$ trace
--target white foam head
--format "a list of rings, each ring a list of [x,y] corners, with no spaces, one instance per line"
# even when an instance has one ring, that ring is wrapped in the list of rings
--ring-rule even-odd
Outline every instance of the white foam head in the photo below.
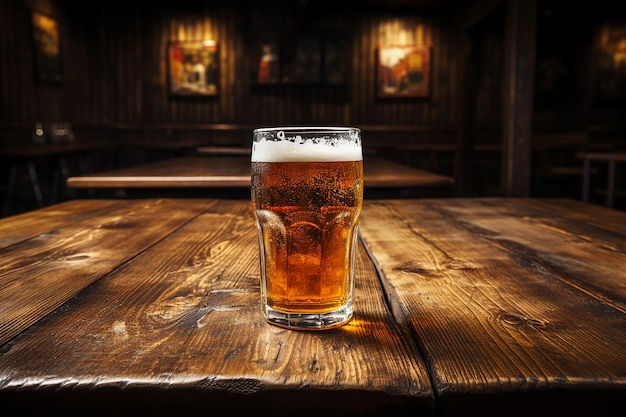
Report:
[[[323,128],[279,129],[270,128],[255,130],[255,138],[252,151],[251,162],[323,162],[356,161],[362,160],[362,153],[359,130],[355,128]],[[328,134],[333,133],[330,140]]]

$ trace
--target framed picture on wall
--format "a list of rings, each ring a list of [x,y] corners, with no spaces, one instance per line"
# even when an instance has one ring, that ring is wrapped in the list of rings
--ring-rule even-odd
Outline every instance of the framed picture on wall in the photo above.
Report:
[[[205,41],[169,42],[168,49],[169,89],[170,95],[189,96],[215,96],[219,94],[219,53],[217,41],[207,40]]]
[[[419,45],[382,45],[378,47],[377,62],[377,89],[379,97],[425,97],[429,96],[430,92],[429,86],[430,82],[430,47]]]
[[[286,84],[313,84],[321,82],[322,59],[321,52],[321,41],[319,37],[315,36],[303,36],[285,39],[282,46],[281,61],[281,74],[282,82]]]
[[[275,84],[280,82],[280,47],[279,38],[274,35],[267,35],[260,38],[257,43],[257,52],[256,81],[259,84]]]
[[[349,55],[346,37],[341,35],[339,36],[325,37],[323,44],[323,82],[330,85],[345,85],[348,81],[348,69]]]
[[[601,39],[596,56],[594,64],[594,99],[602,101],[624,100],[626,97],[626,23],[620,22],[613,22],[605,24],[602,30]]]
[[[62,82],[62,76],[59,27],[57,20],[43,13],[36,11],[32,11],[32,25],[34,45],[34,71],[36,80],[47,82]]]
[[[304,35],[287,32],[267,32],[258,34],[250,43],[254,46],[253,53],[252,80],[255,86],[262,85],[269,86],[274,85],[299,86],[303,85],[316,86],[345,86],[348,81],[349,62],[348,41],[343,33],[309,33]]]

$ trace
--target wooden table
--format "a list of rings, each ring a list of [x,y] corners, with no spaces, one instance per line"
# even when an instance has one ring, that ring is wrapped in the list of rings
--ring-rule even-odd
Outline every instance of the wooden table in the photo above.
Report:
[[[449,199],[365,200],[360,225],[361,240],[357,251],[355,317],[347,326],[329,331],[300,333],[266,324],[260,311],[259,268],[256,231],[249,203],[243,200],[147,199],[74,200],[0,220],[0,403],[3,410],[17,410],[24,415],[108,415],[195,416],[204,414],[245,415],[291,414],[295,415],[526,416],[582,415],[623,417],[626,390],[626,213],[572,200],[494,199]]]
[[[606,203],[607,207],[613,207],[615,190],[616,182],[615,184],[616,162],[626,162],[626,152],[616,152],[611,151],[607,152],[581,152],[577,154],[578,158],[583,159],[583,173],[582,196],[582,201],[589,202],[590,185],[591,161],[600,161],[608,163],[607,172],[607,182],[606,186],[607,192]]]
[[[250,157],[252,151],[251,147],[235,146],[200,146],[196,148],[196,154],[213,155],[244,155]]]
[[[91,175],[70,177],[67,181],[68,187],[79,188],[146,188],[187,187],[191,188],[222,187],[250,188],[250,156],[201,156],[199,157],[179,157]],[[453,178],[412,168],[408,166],[379,158],[369,157],[364,160],[364,183],[366,188],[407,188],[452,188]]]

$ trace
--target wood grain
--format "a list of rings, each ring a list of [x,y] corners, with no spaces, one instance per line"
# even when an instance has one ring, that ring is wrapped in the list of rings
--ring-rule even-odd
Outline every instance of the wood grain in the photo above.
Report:
[[[429,367],[440,404],[441,415],[557,415],[587,411],[591,414],[618,415],[623,412],[623,396],[626,391],[626,311],[624,307],[626,274],[625,233],[611,229],[611,220],[626,224],[626,214],[613,212],[605,227],[601,227],[603,210],[598,210],[594,223],[588,224],[581,221],[587,214],[571,214],[566,209],[554,210],[555,203],[544,204],[536,200],[468,199],[365,202],[360,228],[364,242],[375,259],[396,319],[410,325]],[[589,214],[596,209],[586,205]]]
[[[180,188],[193,187],[227,187],[250,188],[250,157],[232,156],[221,156],[177,157],[115,170],[68,178],[67,185],[73,188],[147,188],[170,187]],[[421,187],[450,189],[454,181],[451,177],[417,169],[381,158],[367,156],[364,160],[364,186],[370,188],[423,188]]]
[[[301,416],[328,414],[354,415],[519,416],[589,415],[622,416],[626,391],[626,271],[626,213],[569,200],[507,198],[366,200],[360,223],[361,244],[357,254],[355,318],[345,327],[321,332],[296,332],[266,324],[260,309],[257,237],[249,200],[168,199],[124,200],[77,200],[1,220],[0,279],[0,404],[8,409],[15,407],[25,414],[70,415],[194,415],[225,410],[228,415],[270,414],[278,407]]]
[[[382,31],[389,18],[364,4],[358,10],[333,7],[331,12],[324,6],[308,5],[314,9],[305,20],[311,20],[313,34],[321,38],[326,32],[343,34],[347,42],[345,50],[346,84],[337,86],[325,84],[297,85],[257,85],[255,81],[259,36],[268,31],[280,37],[293,38],[297,33],[301,10],[296,4],[277,7],[260,4],[204,4],[191,6],[179,4],[152,4],[149,11],[144,5],[126,4],[124,14],[120,13],[119,5],[102,2],[89,7],[82,5],[47,5],[57,10],[46,11],[59,19],[62,44],[63,84],[44,87],[33,82],[30,64],[32,60],[32,31],[28,30],[29,10],[18,4],[0,5],[0,23],[4,42],[0,43],[1,105],[3,121],[70,120],[75,125],[90,126],[88,135],[111,123],[150,125],[157,123],[170,123],[176,126],[203,123],[241,123],[267,126],[275,123],[341,125],[355,121],[398,126],[435,126],[441,129],[454,127],[454,101],[448,93],[455,85],[454,55],[457,48],[456,39],[453,35],[436,38],[436,73],[447,81],[432,84],[433,101],[410,100],[382,102],[376,98],[375,48],[382,43],[429,43],[433,31],[448,31],[455,18],[446,14],[397,13],[402,30]],[[189,99],[169,95],[167,45],[170,40],[218,40],[220,51],[220,96]],[[0,135],[0,142],[11,144],[27,141],[31,132],[25,130],[18,137]],[[206,137],[205,132],[182,132],[180,136]],[[387,135],[378,135],[370,142],[385,142]],[[352,40],[363,43],[361,48],[352,47]],[[165,128],[154,135],[166,134]],[[415,36],[418,30],[426,37]],[[408,135],[403,135],[403,142],[410,139]]]
[[[31,238],[3,248],[0,264],[0,304],[2,308],[0,319],[0,344],[4,343],[63,304],[82,290],[115,269],[189,220],[190,212],[198,213],[213,205],[211,201],[199,202],[154,200],[150,202],[132,201],[122,206],[113,204],[97,202],[91,204],[80,201],[62,204],[57,216],[63,216],[64,223],[44,223],[39,220],[39,215],[19,215],[15,221],[28,223],[34,218],[33,227],[44,227],[40,229],[32,228]],[[67,216],[71,206],[76,216]],[[55,212],[53,208],[43,210],[45,214]],[[27,233],[20,231],[21,240]],[[100,210],[104,206],[108,206],[109,210]]]
[[[396,324],[387,307],[374,266],[362,246],[358,250],[355,318],[342,328],[321,332],[296,332],[266,324],[261,312],[259,289],[259,264],[256,230],[248,201],[209,202],[160,200],[127,202],[124,207],[75,225],[69,223],[57,230],[58,245],[69,257],[72,240],[78,240],[79,230],[87,229],[78,253],[90,255],[81,261],[98,278],[55,311],[12,339],[0,356],[0,399],[37,411],[131,415],[139,408],[154,415],[196,415],[199,409],[214,410],[225,406],[230,416],[269,412],[277,407],[296,410],[298,415],[338,413],[345,415],[364,415],[388,412],[397,415],[432,415],[434,399],[427,370],[407,327]],[[63,282],[79,274],[55,269],[48,274]],[[43,256],[40,267],[48,267],[56,261]],[[25,280],[25,271],[12,268],[14,276]],[[25,258],[25,248],[20,248],[13,258]],[[43,297],[30,289],[30,297]]]
[[[0,222],[0,249],[34,237],[39,234],[51,232],[61,225],[66,224],[68,220],[77,221],[87,218],[103,210],[109,210],[109,207],[115,205],[117,202],[110,200],[83,202],[78,201],[71,204],[62,203],[58,205],[45,207],[39,211],[37,216],[33,216],[28,214],[21,214],[13,216],[10,221]]]

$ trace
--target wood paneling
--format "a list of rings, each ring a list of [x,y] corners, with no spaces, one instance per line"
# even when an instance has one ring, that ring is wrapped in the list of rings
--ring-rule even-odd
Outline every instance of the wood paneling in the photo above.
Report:
[[[2,94],[0,98],[0,125],[28,128],[36,121],[51,122],[67,119],[77,126],[101,128],[129,124],[148,127],[152,125],[234,124],[257,125],[288,124],[338,124],[429,127],[436,130],[454,128],[455,104],[457,32],[454,15],[416,10],[406,14],[382,13],[378,11],[337,9],[332,15],[310,2],[306,9],[287,3],[279,9],[269,9],[249,4],[245,7],[188,1],[146,5],[133,3],[101,2],[89,6],[51,0],[43,4],[60,21],[64,81],[59,85],[37,85],[32,78],[31,39],[28,27],[18,23],[27,20],[33,6],[23,1],[13,0],[2,4],[0,23],[3,33],[1,47]],[[269,26],[285,36],[296,36],[301,30],[319,34],[330,31],[344,34],[348,42],[347,58],[349,62],[348,84],[341,86],[317,85],[288,85],[260,86],[253,82],[254,66],[253,47],[258,35]],[[376,49],[379,44],[406,44],[423,43],[432,46],[432,96],[422,99],[380,99],[376,97]],[[215,39],[220,44],[220,93],[218,97],[172,97],[168,95],[166,51],[169,40]]]
[[[505,69],[504,13],[484,13],[472,21],[459,6],[432,8],[376,6],[339,2],[329,9],[327,1],[293,1],[257,2],[238,0],[232,2],[180,0],[165,3],[127,2],[66,2],[58,0],[8,0],[0,2],[0,145],[29,143],[34,122],[71,121],[79,139],[206,140],[206,144],[247,144],[252,127],[285,124],[356,125],[364,128],[364,147],[374,148],[382,155],[384,147],[400,145],[431,145],[463,143],[472,134],[477,145],[501,144],[505,113],[503,77]],[[601,0],[591,19],[586,13],[550,2],[539,2],[537,43],[539,59],[563,51],[570,75],[565,96],[555,99],[535,96],[532,120],[534,130],[591,130],[593,122],[606,128],[623,126],[623,103],[615,108],[615,101],[593,103],[593,86],[600,82],[590,57],[600,46],[602,33],[606,32],[606,22],[618,18],[610,3]],[[255,85],[255,44],[260,34],[269,30],[291,38],[300,33],[343,33],[347,39],[348,81],[344,86],[314,85]],[[428,98],[382,99],[376,96],[376,51],[378,44],[400,44],[423,43],[432,46],[431,94]],[[220,94],[216,97],[171,97],[168,93],[167,45],[170,40],[214,39],[220,43]],[[61,85],[34,82],[30,12],[37,9],[58,18],[60,24],[63,79]],[[459,91],[463,90],[460,61],[464,56],[461,39],[471,31],[472,53],[475,58],[475,100],[460,105]],[[444,167],[438,173],[454,175],[450,158],[438,155],[437,164],[432,164],[432,150],[428,167],[417,154],[392,154],[419,168]],[[498,181],[498,176],[471,162],[466,168],[477,174],[472,187]],[[474,132],[459,132],[460,111],[471,107]],[[499,166],[499,154],[489,154],[488,167]],[[506,1],[469,2],[503,6]]]

